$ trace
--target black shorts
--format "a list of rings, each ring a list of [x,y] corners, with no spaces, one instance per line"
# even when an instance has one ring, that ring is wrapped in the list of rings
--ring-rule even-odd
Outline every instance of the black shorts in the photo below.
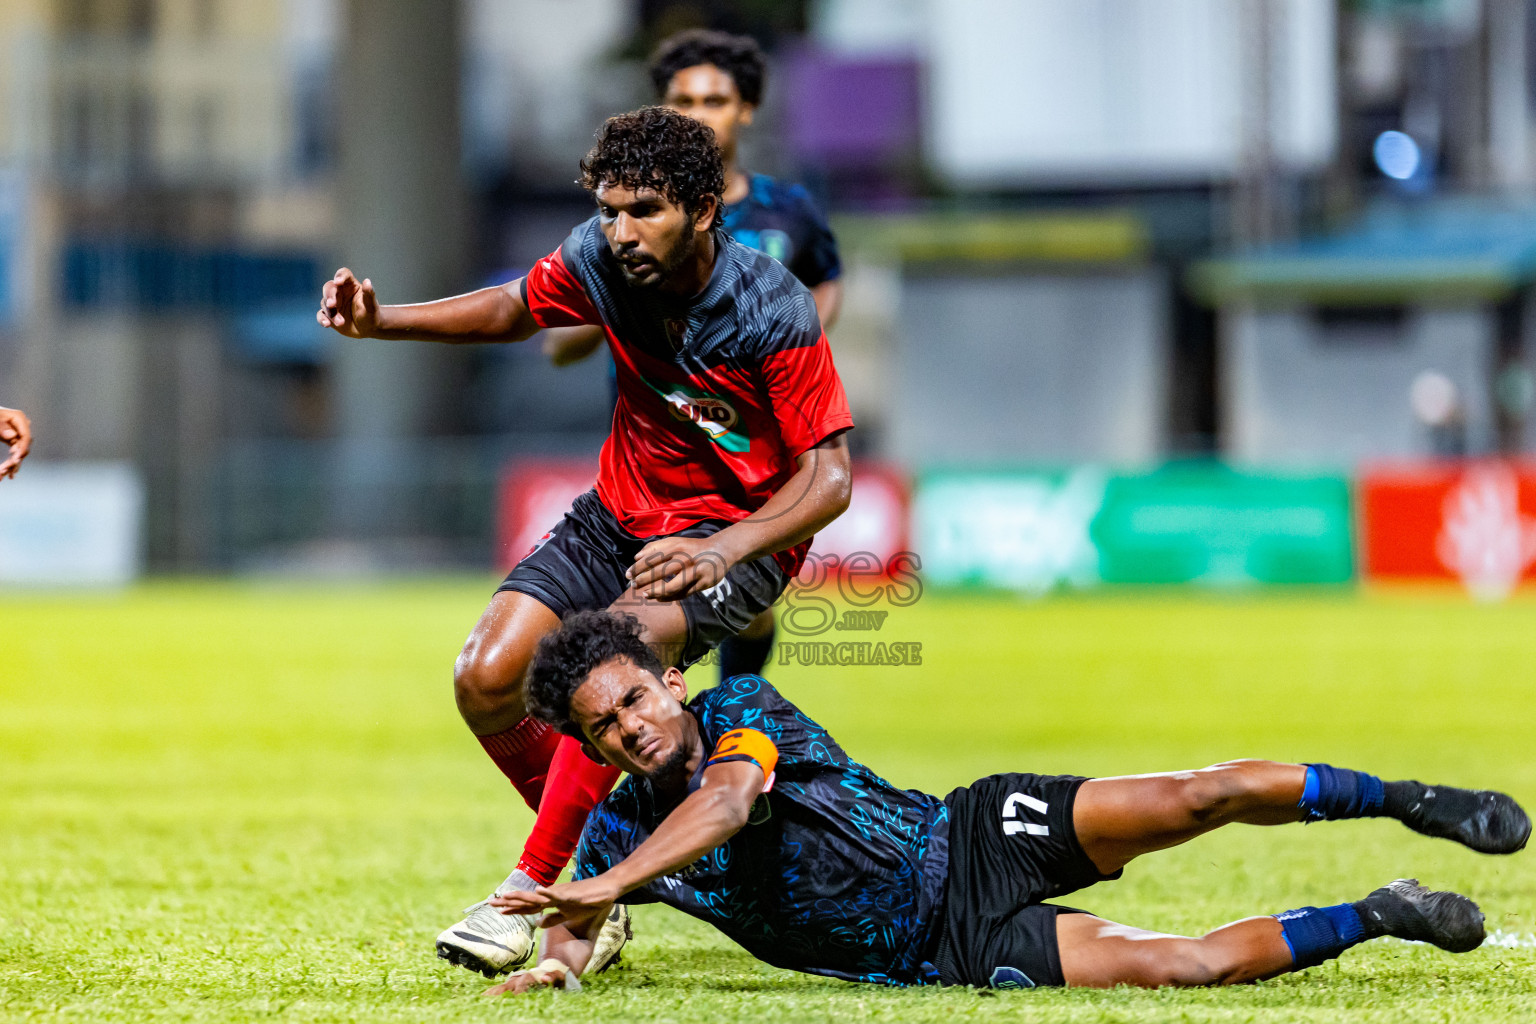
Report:
[[[933,961],[942,983],[997,988],[1023,988],[1064,985],[1056,936],[1056,915],[1082,912],[1042,902],[1119,875],[1103,875],[1084,853],[1073,829],[1073,808],[1078,787],[1087,779],[1076,776],[1047,776],[1021,773],[989,776],[949,794],[945,801],[949,814],[949,863],[943,924]]]
[[[496,590],[521,592],[535,598],[562,618],[572,611],[609,608],[629,587],[625,574],[639,550],[656,537],[639,538],[628,533],[592,490],[579,496],[563,519],[513,569]],[[790,580],[772,555],[734,566],[722,581],[707,590],[687,596],[680,601],[687,623],[687,636],[681,651],[662,658],[686,669],[727,638],[740,632],[760,613],[773,605]],[[730,524],[718,521],[705,521],[677,532],[674,536],[703,537],[712,535]]]

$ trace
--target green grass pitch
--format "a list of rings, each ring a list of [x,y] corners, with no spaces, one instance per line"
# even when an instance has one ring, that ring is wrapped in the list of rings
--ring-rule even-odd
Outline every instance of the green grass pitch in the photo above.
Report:
[[[531,817],[457,720],[449,692],[450,663],[490,592],[484,580],[362,586],[158,583],[113,596],[14,595],[0,599],[0,1020],[155,1021],[927,1021],[1528,1021],[1536,1017],[1536,851],[1490,859],[1379,820],[1263,829],[1237,827],[1133,864],[1123,880],[1077,894],[1070,902],[1133,925],[1195,933],[1240,916],[1352,899],[1401,874],[1473,894],[1501,943],[1460,957],[1392,940],[1368,944],[1319,969],[1240,989],[1156,992],[888,990],[796,975],[757,964],[709,928],[663,908],[641,908],[624,968],[590,980],[583,996],[541,994],[523,1001],[478,999],[484,981],[433,958],[432,937],[509,871]],[[788,669],[768,674],[859,757],[899,784],[940,792],[1002,769],[1109,774],[1192,767],[1239,755],[1327,761],[1399,777],[1502,787],[1536,804],[1536,601],[1479,608],[1450,593],[1367,595],[1333,592],[1224,599],[1150,593],[1026,602],[927,595],[914,607],[893,609],[877,638],[922,642],[921,667]]]

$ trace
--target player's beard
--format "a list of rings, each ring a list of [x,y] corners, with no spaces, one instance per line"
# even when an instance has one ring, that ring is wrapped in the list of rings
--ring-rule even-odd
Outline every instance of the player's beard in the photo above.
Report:
[[[679,235],[666,250],[656,253],[654,269],[643,275],[634,275],[629,267],[620,259],[620,267],[628,286],[642,288],[656,288],[666,284],[695,253],[698,242],[691,221],[685,221]]]
[[[686,744],[679,743],[668,757],[652,771],[647,773],[648,780],[664,789],[678,788],[686,782],[688,751]]]

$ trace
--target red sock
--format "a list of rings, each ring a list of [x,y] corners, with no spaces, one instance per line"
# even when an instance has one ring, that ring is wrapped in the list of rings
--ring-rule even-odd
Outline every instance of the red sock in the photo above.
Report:
[[[593,762],[582,753],[578,741],[562,735],[549,770],[546,799],[542,802],[536,822],[527,840],[518,867],[541,885],[553,884],[574,853],[590,810],[608,794],[621,774],[619,769]]]
[[[538,810],[561,736],[555,729],[532,717],[525,717],[510,729],[500,733],[476,737],[487,753],[532,809]]]

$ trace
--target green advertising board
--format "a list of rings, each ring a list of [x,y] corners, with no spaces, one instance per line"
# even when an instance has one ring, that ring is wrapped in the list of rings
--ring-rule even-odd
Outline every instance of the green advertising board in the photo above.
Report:
[[[1088,531],[1102,504],[1108,475],[1095,467],[1068,470],[1020,472],[937,472],[920,476],[913,499],[913,528],[924,580],[938,585],[999,587],[1030,592],[1044,592],[1060,586],[1079,587],[1098,582],[1098,554]]]
[[[1262,584],[1344,583],[1354,576],[1349,484],[1342,476],[1241,471],[1213,462],[1174,463],[1145,473],[1113,473],[1098,467],[1049,470],[933,471],[920,477],[913,503],[914,536],[926,579],[937,585],[996,587],[1031,592],[1103,584],[1192,584],[1222,587]]]
[[[1170,465],[1143,475],[1122,475],[1111,478],[1090,533],[1098,550],[1100,579],[1113,583],[1199,583],[1223,585],[1349,582],[1353,572],[1349,483],[1341,476],[1299,476],[1237,471],[1214,462]]]

